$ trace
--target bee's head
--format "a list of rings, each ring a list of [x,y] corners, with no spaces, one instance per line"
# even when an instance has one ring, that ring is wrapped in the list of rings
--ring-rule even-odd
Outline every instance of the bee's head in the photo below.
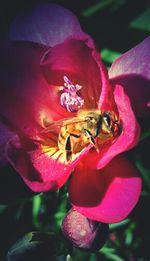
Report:
[[[100,111],[95,110],[97,111],[88,111],[90,112],[86,113],[85,119],[86,117],[86,120],[94,124],[95,122],[96,124],[99,119],[100,115]]]
[[[119,135],[121,131],[121,123],[119,118],[117,118],[116,114],[115,114],[112,112],[103,112],[102,115],[102,123],[101,127],[103,132],[109,134],[110,134],[114,137],[115,137]]]

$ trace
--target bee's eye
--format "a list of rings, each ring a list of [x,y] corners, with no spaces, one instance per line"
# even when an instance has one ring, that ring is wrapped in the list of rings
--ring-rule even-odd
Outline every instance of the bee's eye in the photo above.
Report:
[[[93,120],[93,117],[92,116],[88,116],[87,115],[86,120],[91,121]]]
[[[103,120],[106,126],[109,127],[111,126],[111,118],[109,114],[105,113],[103,116]]]

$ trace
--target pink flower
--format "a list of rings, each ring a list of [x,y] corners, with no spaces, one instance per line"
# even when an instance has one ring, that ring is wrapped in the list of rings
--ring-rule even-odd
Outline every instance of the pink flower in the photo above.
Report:
[[[140,130],[131,106],[130,100],[125,92],[126,88],[129,96],[133,92],[128,88],[133,71],[135,84],[141,76],[141,80],[149,81],[150,75],[145,72],[147,55],[149,57],[149,37],[143,43],[131,50],[112,65],[110,72],[111,79],[109,80],[108,75],[91,38],[81,30],[80,26],[75,16],[67,10],[55,5],[44,4],[36,7],[29,16],[20,16],[14,21],[9,34],[10,41],[5,42],[1,47],[1,87],[0,92],[1,128],[1,152],[3,164],[9,162],[32,190],[36,192],[59,189],[73,172],[69,187],[70,199],[74,208],[82,214],[91,219],[108,223],[118,222],[126,217],[137,203],[141,189],[141,180],[138,172],[135,168],[121,153],[134,147],[138,143]],[[148,95],[144,99],[141,84],[137,90],[132,90],[138,96],[139,91],[142,95],[139,100],[141,108],[144,108],[147,114]],[[128,70],[123,68],[124,60],[129,61]],[[136,50],[136,59],[130,63],[131,59]],[[133,99],[133,106],[136,106]]]

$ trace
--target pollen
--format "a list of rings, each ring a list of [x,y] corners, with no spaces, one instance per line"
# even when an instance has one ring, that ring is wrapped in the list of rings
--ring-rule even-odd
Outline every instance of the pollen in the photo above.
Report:
[[[65,108],[70,112],[74,112],[79,110],[84,104],[84,99],[80,96],[79,91],[82,87],[81,85],[77,84],[74,85],[67,77],[68,76],[64,76],[64,86],[61,86],[59,90],[61,91],[60,101],[61,105]]]

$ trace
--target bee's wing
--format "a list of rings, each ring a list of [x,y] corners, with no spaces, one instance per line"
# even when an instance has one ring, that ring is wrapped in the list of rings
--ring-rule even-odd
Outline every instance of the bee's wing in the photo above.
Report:
[[[72,125],[73,124],[86,122],[88,120],[86,120],[82,118],[81,119],[77,117],[71,117],[73,118],[68,118],[64,119],[49,123],[46,128],[45,127],[42,131],[42,133],[47,133],[52,132],[59,129],[64,126]]]

